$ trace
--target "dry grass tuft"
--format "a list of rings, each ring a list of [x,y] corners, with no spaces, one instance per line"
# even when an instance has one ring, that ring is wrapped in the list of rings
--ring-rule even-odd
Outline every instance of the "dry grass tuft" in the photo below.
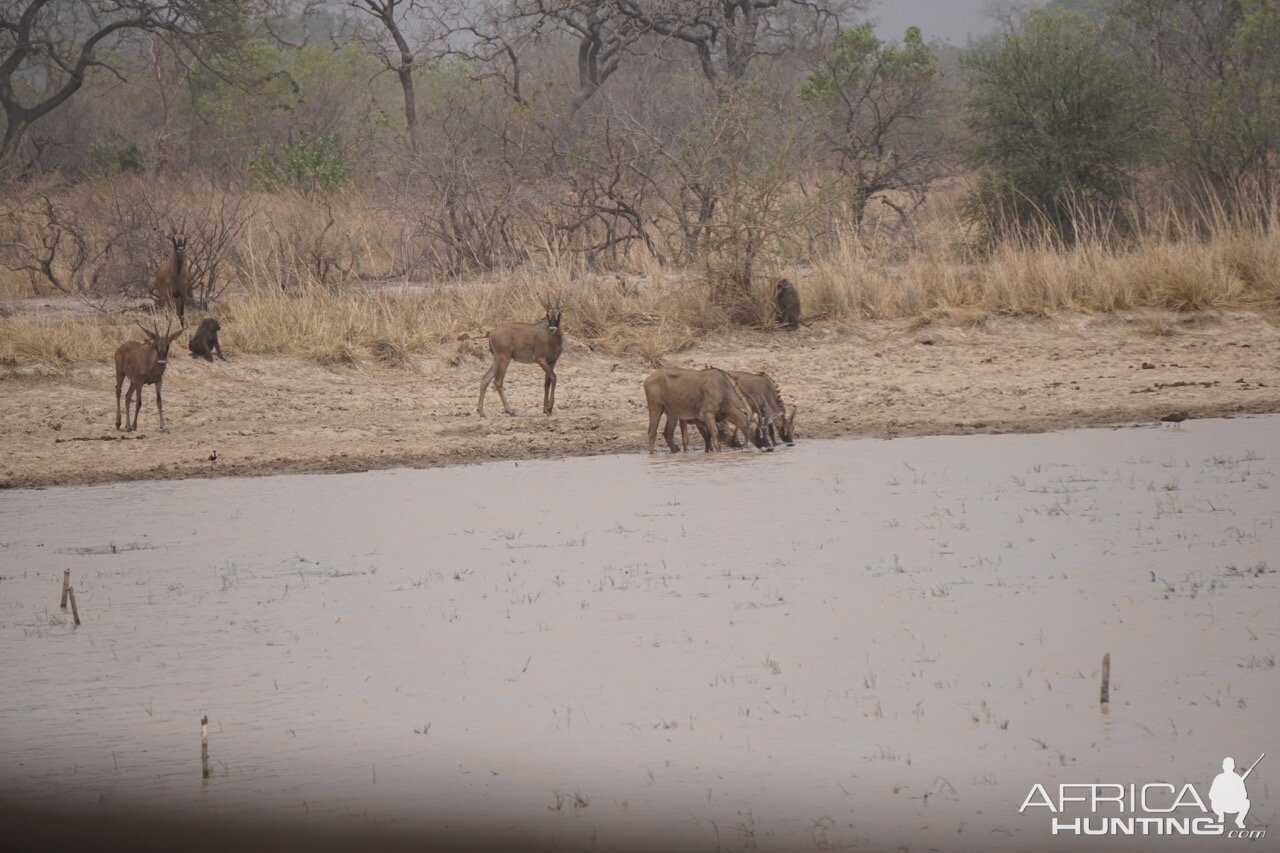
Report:
[[[1143,319],[1139,327],[1139,332],[1147,336],[1160,338],[1175,336],[1178,332],[1178,326],[1163,317],[1157,316],[1150,316]]]
[[[117,346],[128,340],[143,340],[142,332],[135,325],[138,315],[97,315],[78,317],[50,316],[16,315],[0,318],[0,365],[15,366],[40,364],[60,368],[81,364],[110,362]]]
[[[484,361],[488,349],[484,344],[482,339],[474,339],[468,338],[460,341],[455,351],[447,360],[448,366],[457,367],[470,360]]]

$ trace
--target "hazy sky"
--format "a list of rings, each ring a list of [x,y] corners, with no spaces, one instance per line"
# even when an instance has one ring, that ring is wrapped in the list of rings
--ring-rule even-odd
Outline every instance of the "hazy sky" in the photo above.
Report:
[[[879,0],[870,8],[870,16],[879,23],[878,32],[881,37],[900,38],[907,26],[919,25],[926,40],[939,39],[963,46],[968,35],[980,35],[994,28],[994,22],[983,14],[991,0]]]

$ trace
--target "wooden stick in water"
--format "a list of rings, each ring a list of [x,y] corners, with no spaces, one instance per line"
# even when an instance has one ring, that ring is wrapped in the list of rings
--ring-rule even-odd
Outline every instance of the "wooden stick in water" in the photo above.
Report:
[[[74,589],[73,587],[68,587],[67,592],[70,603],[74,624],[76,626],[80,626],[81,622],[78,611]]]
[[[1110,652],[1104,654],[1102,664],[1101,687],[1100,701],[1103,706],[1109,705],[1110,680]]]
[[[201,723],[201,746],[202,778],[207,781],[211,776],[209,765],[208,742],[208,721],[207,716],[202,716]]]
[[[69,581],[70,571],[69,568],[64,570],[60,608],[66,610],[68,603],[68,591],[70,586]]]

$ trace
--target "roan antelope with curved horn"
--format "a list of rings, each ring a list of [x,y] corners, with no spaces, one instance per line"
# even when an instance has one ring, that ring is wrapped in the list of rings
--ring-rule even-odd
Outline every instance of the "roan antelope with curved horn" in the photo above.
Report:
[[[643,384],[649,413],[648,452],[653,454],[659,421],[666,414],[666,423],[663,434],[668,446],[673,453],[681,451],[674,441],[674,432],[678,423],[686,421],[698,423],[706,441],[706,452],[720,451],[719,423],[723,421],[733,426],[762,450],[772,450],[758,416],[753,413],[744,393],[728,373],[717,368],[708,367],[701,370],[678,368],[661,368],[648,375]]]
[[[761,428],[767,431],[767,438],[771,447],[781,441],[789,446],[794,445],[794,426],[796,409],[793,405],[789,415],[776,384],[768,374],[739,371],[727,371],[747,401],[752,411],[759,419]],[[720,426],[722,430],[729,429],[729,434],[720,436],[721,441],[735,447],[742,445],[730,426],[722,422]],[[682,421],[680,425],[683,446],[687,449],[686,422]],[[700,432],[704,431],[703,424],[694,421]]]
[[[187,240],[185,227],[168,236],[173,248],[170,257],[156,268],[154,275],[155,291],[159,305],[166,310],[172,308],[176,311],[181,326],[185,328],[185,307],[190,297],[192,281],[190,267],[187,257]]]
[[[138,324],[147,337],[146,342],[128,341],[118,347],[114,355],[116,370],[116,400],[117,404],[116,429],[121,430],[121,391],[125,377],[131,382],[124,401],[125,430],[135,431],[140,410],[142,389],[145,385],[154,384],[161,432],[169,432],[164,421],[161,390],[170,344],[185,330],[181,329],[170,334],[171,321],[168,321],[163,335],[154,327],[150,330]],[[134,405],[132,421],[128,418],[131,401]]]
[[[554,408],[556,383],[555,365],[563,350],[563,335],[561,329],[561,300],[557,296],[553,303],[550,299],[544,300],[545,319],[529,323],[507,323],[493,329],[488,336],[493,362],[482,380],[477,411],[478,415],[484,416],[484,396],[491,381],[500,396],[506,414],[515,414],[507,404],[504,391],[504,377],[511,361],[537,364],[545,371],[543,412],[550,416]]]

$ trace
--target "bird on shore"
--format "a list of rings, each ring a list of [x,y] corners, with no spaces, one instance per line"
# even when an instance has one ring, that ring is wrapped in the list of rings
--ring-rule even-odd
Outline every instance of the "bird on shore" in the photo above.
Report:
[[[216,463],[218,456],[216,449],[209,454],[208,459],[209,463]]]
[[[1171,423],[1176,425],[1180,425],[1184,421],[1190,418],[1190,414],[1186,410],[1169,414],[1162,417],[1161,421],[1165,423]]]

